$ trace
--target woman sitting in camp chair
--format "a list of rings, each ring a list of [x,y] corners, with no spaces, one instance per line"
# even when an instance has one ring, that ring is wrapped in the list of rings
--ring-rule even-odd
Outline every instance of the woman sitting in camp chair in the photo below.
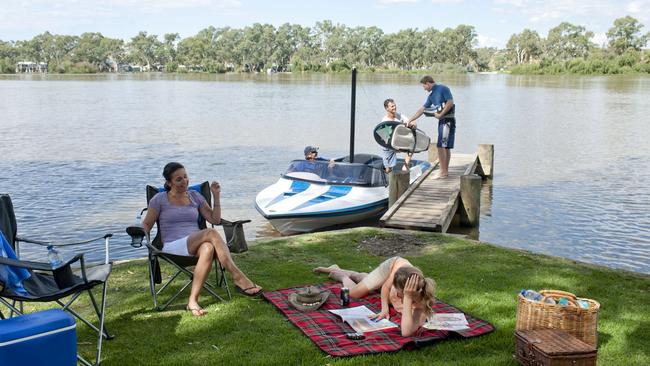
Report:
[[[163,174],[166,190],[155,195],[150,201],[146,216],[143,221],[143,227],[147,234],[158,220],[163,243],[163,251],[172,254],[198,257],[198,261],[195,267],[191,291],[186,309],[196,316],[201,316],[207,313],[198,303],[199,294],[210,272],[215,254],[223,267],[232,275],[235,286],[238,291],[249,296],[254,296],[261,293],[262,288],[254,283],[236,266],[224,241],[215,229],[209,228],[201,230],[198,225],[199,212],[208,222],[218,225],[221,219],[220,198],[220,186],[218,182],[212,182],[210,188],[214,201],[214,207],[210,205],[200,193],[188,189],[189,181],[185,168],[180,163],[172,162],[164,166]]]

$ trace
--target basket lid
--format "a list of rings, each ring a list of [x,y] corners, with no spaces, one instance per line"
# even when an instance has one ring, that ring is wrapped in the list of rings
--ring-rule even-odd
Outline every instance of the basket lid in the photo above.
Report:
[[[552,356],[583,354],[596,353],[597,349],[564,331],[555,329],[540,329],[538,330],[520,330],[516,331],[516,336],[523,339],[544,354]]]

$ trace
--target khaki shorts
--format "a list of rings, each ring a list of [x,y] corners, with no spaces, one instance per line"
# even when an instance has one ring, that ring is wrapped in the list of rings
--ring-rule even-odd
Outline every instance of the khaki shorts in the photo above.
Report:
[[[400,257],[396,256],[388,259],[383,262],[375,269],[371,272],[359,283],[364,285],[371,291],[378,289],[384,284],[390,275],[392,269],[394,264]]]

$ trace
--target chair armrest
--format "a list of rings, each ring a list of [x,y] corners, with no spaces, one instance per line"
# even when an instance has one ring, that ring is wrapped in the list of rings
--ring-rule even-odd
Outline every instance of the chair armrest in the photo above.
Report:
[[[48,242],[37,240],[27,238],[16,236],[16,242],[22,242],[36,244],[46,246],[51,244],[52,243]]]
[[[108,233],[100,237],[97,237],[81,241],[75,242],[62,243],[56,244],[52,242],[48,242],[20,237],[16,237],[16,241],[40,245],[47,246],[51,245],[57,247],[69,246],[89,243],[95,241],[112,237],[113,235],[112,233]]]
[[[49,271],[51,272],[60,268],[67,266],[76,261],[82,259],[83,261],[83,254],[78,254],[66,262],[54,268],[48,263],[40,262],[28,261],[11,259],[4,257],[0,257],[0,264],[29,269],[34,270]]]
[[[47,246],[51,245],[55,247],[59,247],[72,246],[76,245],[85,244],[103,239],[105,242],[105,264],[109,263],[109,240],[113,235],[113,233],[107,233],[102,236],[80,241],[56,244],[49,242],[38,241],[34,240],[21,238],[16,240],[40,245]]]

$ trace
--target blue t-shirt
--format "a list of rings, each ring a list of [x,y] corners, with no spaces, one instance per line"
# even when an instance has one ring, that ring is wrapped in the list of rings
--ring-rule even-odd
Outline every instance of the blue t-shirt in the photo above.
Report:
[[[442,84],[434,84],[434,85],[425,102],[424,108],[429,108],[433,107],[437,110],[442,110],[442,104],[451,99],[453,99],[450,89],[446,86]],[[453,115],[455,112],[455,104],[447,113]]]

